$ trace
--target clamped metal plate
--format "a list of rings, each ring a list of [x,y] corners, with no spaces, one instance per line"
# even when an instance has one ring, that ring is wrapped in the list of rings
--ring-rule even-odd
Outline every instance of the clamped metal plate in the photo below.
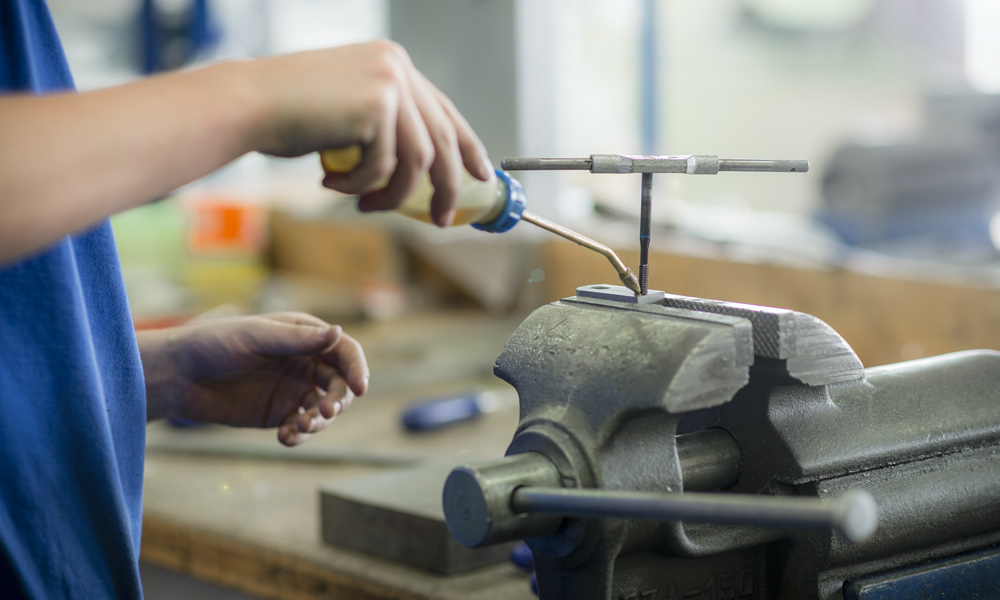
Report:
[[[649,290],[647,294],[641,295],[637,295],[623,286],[602,285],[590,285],[577,288],[577,295],[580,297],[601,299],[640,305],[663,304],[665,297],[664,291]]]

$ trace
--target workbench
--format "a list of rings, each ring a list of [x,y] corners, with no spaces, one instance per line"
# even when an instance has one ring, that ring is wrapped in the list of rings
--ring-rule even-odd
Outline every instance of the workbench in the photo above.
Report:
[[[385,471],[395,462],[422,457],[501,457],[517,424],[516,394],[492,375],[493,361],[520,319],[500,319],[477,313],[426,316],[401,322],[381,323],[345,328],[362,342],[369,359],[372,375],[370,393],[356,401],[331,427],[294,450],[279,446],[274,431],[242,430],[220,427],[180,429],[161,423],[148,427],[141,561],[263,598],[363,600],[387,598],[403,600],[434,599],[524,600],[532,597],[528,575],[507,563],[450,576],[434,575],[359,552],[322,544],[320,527],[319,488],[325,483]],[[503,408],[480,419],[437,432],[409,435],[399,425],[400,409],[415,400],[472,389],[497,389],[504,397]],[[228,456],[203,451],[224,448],[235,454]]]

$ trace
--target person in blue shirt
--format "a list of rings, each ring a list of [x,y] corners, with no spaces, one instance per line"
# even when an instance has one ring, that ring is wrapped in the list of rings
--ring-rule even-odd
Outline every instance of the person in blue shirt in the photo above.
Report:
[[[45,0],[0,1],[0,598],[142,598],[138,572],[145,423],[168,416],[238,426],[276,428],[279,442],[293,447],[324,428],[367,388],[369,375],[362,348],[339,328],[302,313],[285,313],[216,321],[135,334],[107,217],[165,194],[251,151],[287,157],[358,144],[364,148],[362,163],[350,173],[325,176],[324,186],[358,196],[361,210],[395,209],[427,172],[436,189],[430,214],[439,226],[452,222],[463,169],[485,181],[493,171],[481,142],[449,100],[418,72],[400,45],[380,41],[260,59],[219,64],[192,71],[163,75],[111,89],[76,94]]]

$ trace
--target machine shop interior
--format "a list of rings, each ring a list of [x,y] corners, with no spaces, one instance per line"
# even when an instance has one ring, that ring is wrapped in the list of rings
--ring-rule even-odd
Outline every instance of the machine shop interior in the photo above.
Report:
[[[371,389],[325,431],[297,449],[279,446],[272,431],[162,421],[147,426],[141,565],[146,598],[544,600],[1000,598],[1000,259],[1000,3],[987,0],[49,0],[79,90],[119,85],[149,73],[386,37],[401,42],[422,72],[452,99],[481,137],[497,169],[504,159],[580,159],[574,168],[538,168],[539,160],[504,164],[523,186],[529,212],[606,247],[643,285],[635,295],[610,257],[526,222],[500,235],[462,226],[442,229],[395,213],[358,213],[354,198],[323,189],[319,157],[280,159],[253,153],[189,186],[112,219],[136,329],[244,314],[302,310],[337,324],[361,342],[371,367]],[[525,538],[534,567],[511,560]]]

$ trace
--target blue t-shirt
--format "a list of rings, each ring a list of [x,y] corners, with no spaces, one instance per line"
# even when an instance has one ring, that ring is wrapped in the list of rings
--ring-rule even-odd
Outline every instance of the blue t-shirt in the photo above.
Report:
[[[145,421],[145,394],[141,366],[113,237],[107,221],[90,230],[67,237],[39,253],[0,265],[0,598],[141,598],[138,570]],[[0,93],[70,90],[74,87],[51,17],[43,0],[1,0],[0,5]],[[65,183],[66,194],[73,194],[72,182]]]

